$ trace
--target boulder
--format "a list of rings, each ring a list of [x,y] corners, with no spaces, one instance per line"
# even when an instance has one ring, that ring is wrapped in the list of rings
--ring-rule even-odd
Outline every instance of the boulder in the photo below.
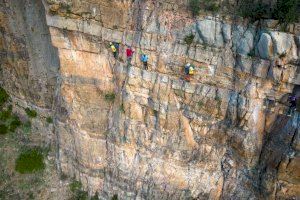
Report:
[[[257,45],[257,49],[260,57],[264,59],[270,59],[273,55],[273,44],[272,39],[270,35],[266,33],[263,33],[261,36]]]
[[[289,34],[281,32],[271,32],[270,34],[274,43],[275,51],[276,55],[291,54],[289,55],[296,59],[297,57],[297,52],[296,45],[294,40],[294,36],[291,34]]]

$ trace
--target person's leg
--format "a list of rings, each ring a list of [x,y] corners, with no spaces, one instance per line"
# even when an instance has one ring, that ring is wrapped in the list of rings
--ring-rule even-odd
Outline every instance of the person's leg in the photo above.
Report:
[[[116,60],[117,57],[117,52],[113,52],[113,55]]]

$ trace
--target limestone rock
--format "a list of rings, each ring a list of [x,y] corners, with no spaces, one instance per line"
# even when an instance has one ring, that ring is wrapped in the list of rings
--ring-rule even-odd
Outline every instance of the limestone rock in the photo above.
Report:
[[[299,127],[300,121],[298,111],[291,118],[286,115],[288,107],[287,96],[294,91],[298,94],[299,77],[298,62],[299,42],[296,35],[273,31],[267,28],[262,33],[257,24],[248,24],[246,20],[231,21],[229,17],[219,15],[191,17],[186,8],[186,1],[119,1],[101,0],[71,1],[57,0],[42,4],[40,0],[26,1],[11,0],[0,3],[1,87],[5,88],[19,107],[36,107],[42,117],[33,122],[34,133],[41,132],[41,138],[50,136],[56,150],[58,171],[82,181],[85,190],[92,196],[97,190],[100,199],[110,199],[117,193],[119,199],[263,199],[297,198],[299,192]],[[188,62],[195,66],[195,72],[188,82],[183,69]],[[115,59],[108,42],[119,42],[119,54]],[[51,114],[54,120],[53,128],[48,128],[41,120]],[[147,71],[139,58],[142,53],[148,54],[149,58]],[[275,66],[275,60],[285,56],[285,68]],[[126,51],[129,45],[134,51],[131,61],[127,60]],[[191,33],[195,36],[189,45],[184,38]],[[62,9],[57,7],[67,5],[71,6]],[[237,2],[231,1],[232,7]]]
[[[258,52],[261,58],[265,59],[269,59],[273,57],[274,53],[273,52],[273,44],[272,39],[270,35],[266,33],[262,33],[264,34],[261,34],[259,41],[257,45]]]
[[[277,32],[271,32],[270,34],[274,42],[275,52],[277,55],[281,55],[286,54],[290,55],[293,59],[296,59],[297,57],[297,49],[295,43],[295,41],[293,35],[287,33]]]

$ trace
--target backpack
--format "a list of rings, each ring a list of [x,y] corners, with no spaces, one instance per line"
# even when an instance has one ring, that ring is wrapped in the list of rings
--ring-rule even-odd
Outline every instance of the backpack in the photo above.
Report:
[[[194,73],[194,67],[190,66],[192,67],[189,67],[189,75],[193,75]]]
[[[115,46],[113,45],[111,45],[111,48],[112,52],[116,52],[117,50]]]

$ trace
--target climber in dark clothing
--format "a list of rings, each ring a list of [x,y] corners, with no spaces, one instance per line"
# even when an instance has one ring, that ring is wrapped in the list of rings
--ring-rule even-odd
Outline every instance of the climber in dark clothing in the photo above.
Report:
[[[295,112],[297,104],[296,106],[296,96],[295,95],[291,95],[290,97],[289,95],[289,102],[290,104],[288,114],[290,116]]]

